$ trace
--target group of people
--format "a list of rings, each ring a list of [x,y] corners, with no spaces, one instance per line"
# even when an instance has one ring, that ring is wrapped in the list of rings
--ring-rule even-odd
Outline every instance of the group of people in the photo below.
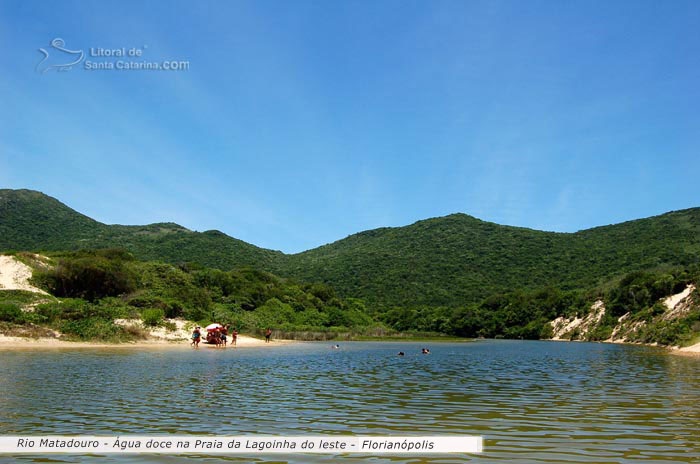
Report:
[[[427,348],[422,348],[421,351],[422,354],[430,354],[430,350]],[[396,354],[399,356],[405,356],[405,352],[401,351],[400,351]]]
[[[231,345],[236,347],[237,343],[238,332],[234,327],[231,331],[230,323],[226,325],[223,325],[207,330],[206,339],[207,343],[215,345],[217,347],[226,347],[228,343],[229,334],[231,339]],[[196,326],[192,334],[191,346],[198,348],[202,338],[201,326]],[[265,332],[265,342],[270,344],[270,339],[273,331],[268,327]]]
[[[430,354],[430,350],[427,348],[421,348],[421,353],[424,354]],[[396,354],[399,356],[405,356],[405,352],[404,351],[400,351]],[[340,345],[338,344],[336,344],[331,347],[333,349],[340,349]]]
[[[217,325],[217,327],[212,328],[208,328],[206,338],[207,343],[215,345],[217,347],[226,347],[228,343],[228,337],[231,336],[231,345],[234,346],[237,344],[238,331],[234,328],[231,330],[230,324],[224,325]],[[191,346],[198,348],[202,337],[201,326],[196,326],[192,334]],[[270,343],[272,331],[269,327],[265,331],[265,343]],[[421,354],[430,354],[430,350],[427,348],[421,348]],[[339,343],[332,346],[333,349],[340,349]],[[399,351],[397,356],[405,356],[404,351]]]
[[[217,347],[225,347],[228,343],[228,337],[231,336],[231,345],[235,346],[237,343],[238,332],[234,327],[231,331],[230,323],[226,325],[207,330],[206,339],[207,343],[215,345]],[[192,338],[191,345],[197,349],[202,338],[201,326],[196,326],[192,334]]]

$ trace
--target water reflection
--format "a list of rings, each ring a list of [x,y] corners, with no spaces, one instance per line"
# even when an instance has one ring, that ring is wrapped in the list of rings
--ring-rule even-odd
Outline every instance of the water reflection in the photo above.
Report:
[[[484,454],[476,456],[435,456],[424,458],[401,456],[316,455],[262,456],[105,456],[100,462],[180,462],[191,460],[210,462],[394,462],[399,463],[504,462],[700,462],[700,359],[670,356],[654,348],[580,343],[485,341],[466,344],[433,344],[430,355],[421,355],[419,343],[344,343],[339,350],[331,350],[329,344],[304,344],[257,350],[144,351],[116,349],[0,353],[0,433],[65,434],[136,434],[179,433],[236,435],[249,434],[482,434],[486,439]],[[80,456],[15,456],[11,460],[81,462]],[[395,356],[398,351],[407,352],[405,357]]]

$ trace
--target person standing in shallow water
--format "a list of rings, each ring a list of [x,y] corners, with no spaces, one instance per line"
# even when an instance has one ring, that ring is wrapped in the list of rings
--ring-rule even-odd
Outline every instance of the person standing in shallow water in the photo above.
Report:
[[[226,347],[228,338],[228,332],[230,325],[225,325],[220,329],[221,331],[221,335],[223,346]]]
[[[191,345],[192,345],[196,348],[198,348],[199,343],[201,339],[201,335],[200,328],[198,325],[193,332]]]
[[[270,328],[267,328],[265,334],[265,341],[266,343],[270,343],[270,339],[272,332]]]

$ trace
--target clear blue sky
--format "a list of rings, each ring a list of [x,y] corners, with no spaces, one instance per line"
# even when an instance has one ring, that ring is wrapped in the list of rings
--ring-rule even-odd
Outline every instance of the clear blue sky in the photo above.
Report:
[[[102,222],[132,224],[173,221],[195,230],[217,229],[259,246],[296,253],[370,228],[405,225],[424,218],[462,212],[497,223],[566,232],[700,205],[700,1],[272,1],[1,1],[0,6],[0,187],[37,189]],[[83,63],[67,71],[36,69],[52,39],[60,37],[68,50],[145,47],[142,61],[189,60],[188,71],[85,70]],[[63,64],[51,49],[47,64]]]

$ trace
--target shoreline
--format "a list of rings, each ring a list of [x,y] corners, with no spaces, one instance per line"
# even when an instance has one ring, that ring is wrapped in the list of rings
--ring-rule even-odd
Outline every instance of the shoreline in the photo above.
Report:
[[[68,348],[124,348],[157,349],[193,349],[188,338],[179,340],[158,338],[128,342],[117,342],[113,343],[93,341],[70,341],[52,337],[38,337],[10,336],[0,334],[0,352],[7,350],[57,349]],[[336,342],[340,343],[371,342],[403,343],[407,342],[422,343],[428,342],[426,340],[405,338],[394,338],[363,340],[325,340],[321,341],[288,339],[272,339],[270,343],[265,343],[264,339],[243,335],[239,335],[235,346],[229,344],[224,349],[269,347],[293,344],[310,343],[327,343]],[[468,343],[476,341],[475,339],[465,339],[461,340],[427,340],[432,343]],[[200,343],[199,349],[222,349],[206,343]]]
[[[7,350],[59,349],[64,348],[121,348],[178,349],[194,349],[190,344],[190,339],[180,340],[151,339],[132,342],[110,343],[101,342],[73,341],[61,340],[57,338],[44,337],[36,338],[0,335],[0,351]],[[229,344],[224,348],[219,348],[201,342],[198,349],[228,349],[270,347],[296,343],[301,343],[295,340],[272,340],[269,344],[260,339],[239,334],[236,345]]]
[[[616,340],[612,341],[608,340],[598,340],[594,341],[580,340],[569,340],[558,338],[551,338],[549,339],[542,339],[542,341],[567,342],[599,343],[635,346],[646,346],[664,349],[667,353],[671,354],[689,356],[700,356],[700,343],[699,343],[685,347],[661,345],[657,343],[647,343],[629,342]]]
[[[85,341],[70,341],[49,337],[34,337],[11,336],[0,334],[0,352],[8,350],[61,349],[70,348],[93,349],[113,348],[126,349],[130,348],[137,349],[194,349],[190,344],[189,339],[178,340],[158,338],[129,342],[118,342],[114,343]],[[279,339],[267,343],[262,339],[239,334],[236,346],[228,344],[224,349],[269,347],[293,344],[298,344],[308,342],[303,340]],[[696,357],[700,357],[700,343],[685,347],[669,346],[664,346],[656,344],[634,343],[615,341],[595,341],[591,343],[604,343],[637,346],[649,346],[664,349],[668,354]],[[384,342],[422,342],[426,340],[394,339],[388,338],[381,340],[376,339],[370,340],[341,340],[346,343],[351,342],[379,341]],[[543,339],[540,341],[571,342],[586,342],[581,340],[549,339]],[[204,343],[200,343],[199,349],[223,349]],[[436,343],[445,342],[455,342],[455,340],[429,340]],[[478,341],[478,339],[468,339],[461,342],[471,342]]]
[[[685,347],[671,347],[671,354],[686,356],[693,356],[700,357],[700,343],[696,343],[696,344]]]

